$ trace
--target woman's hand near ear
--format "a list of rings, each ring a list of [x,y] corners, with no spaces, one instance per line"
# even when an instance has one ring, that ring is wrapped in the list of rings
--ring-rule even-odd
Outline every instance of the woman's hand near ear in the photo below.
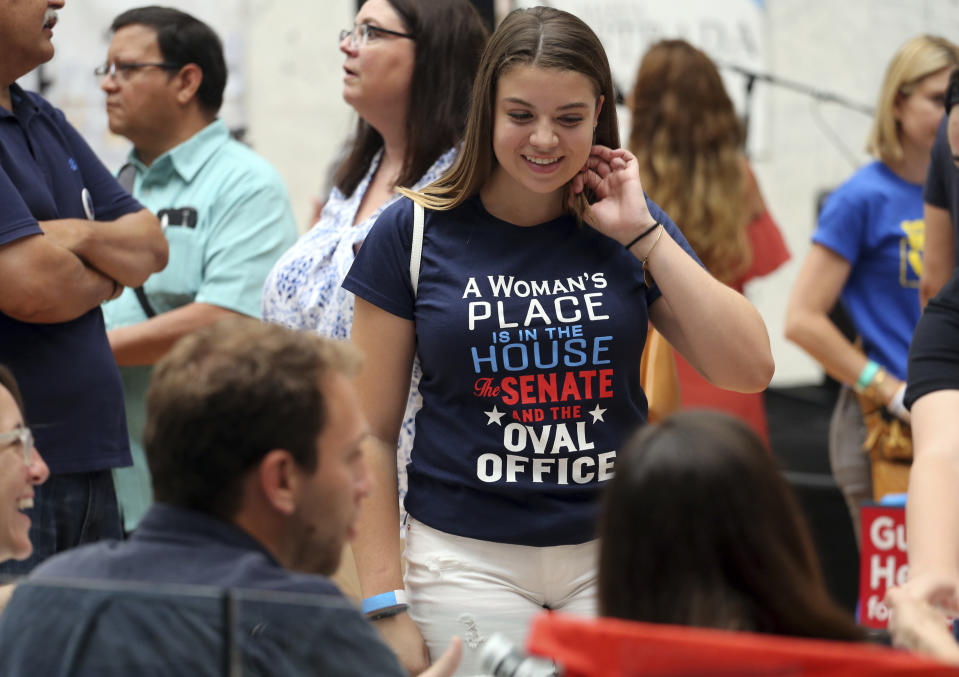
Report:
[[[634,155],[625,149],[613,149],[595,144],[583,169],[573,178],[570,188],[571,199],[588,188],[592,190],[597,199],[586,211],[583,216],[586,223],[603,234],[625,245],[655,223],[648,209],[638,170],[638,162]]]

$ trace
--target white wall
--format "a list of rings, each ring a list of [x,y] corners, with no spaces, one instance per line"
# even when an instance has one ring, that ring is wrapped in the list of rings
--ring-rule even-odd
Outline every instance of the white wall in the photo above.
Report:
[[[352,126],[352,111],[340,98],[342,57],[337,50],[337,31],[351,24],[354,0],[221,0],[201,3],[171,2],[197,14],[217,27],[244,16],[242,109],[251,144],[278,168],[288,184],[299,224],[305,227],[311,200],[324,180],[327,167]],[[814,105],[803,95],[757,83],[754,115],[762,119],[754,165],[767,200],[786,237],[795,259],[776,273],[751,285],[747,291],[767,320],[777,362],[776,384],[782,385],[817,380],[821,371],[812,361],[782,338],[783,311],[790,286],[806,250],[815,220],[815,201],[818,191],[838,185],[858,164],[868,160],[861,150],[870,121],[867,116],[829,104]],[[900,43],[920,31],[934,32],[959,41],[959,0],[752,0],[761,12],[761,63],[774,74],[872,105],[887,61]],[[69,0],[57,30],[58,59],[88,59],[91,68],[104,57],[104,35],[89,28],[109,5],[99,25],[108,26],[115,4],[127,7],[141,4],[122,0]],[[703,0],[670,0],[673,15],[686,12],[694,28]],[[816,125],[816,111],[852,152],[852,162]],[[85,121],[96,112],[52,97],[74,121]],[[649,35],[648,26],[636,26],[637,58]],[[658,3],[653,0],[631,0],[654,16]],[[622,5],[623,0],[591,0],[598,19],[605,3]],[[582,18],[590,24],[590,9],[583,9]],[[71,23],[84,29],[71,34]],[[735,76],[726,80],[735,91]]]
[[[246,126],[246,140],[278,169],[288,185],[298,225],[305,230],[312,210],[311,202],[325,179],[328,165],[352,127],[352,110],[341,99],[342,58],[338,50],[338,31],[352,24],[355,0],[205,0],[201,3],[184,0],[166,0],[161,4],[182,8],[213,26],[224,41],[230,73],[222,116],[231,127]],[[68,0],[55,32],[56,57],[44,68],[44,76],[54,82],[47,95],[81,131],[111,169],[119,168],[129,148],[129,142],[108,132],[98,80],[92,74],[93,68],[104,61],[109,38],[107,29],[114,16],[125,9],[148,4],[149,0]],[[36,74],[24,79],[25,86],[36,88]]]
[[[287,183],[298,224],[305,230],[312,210],[311,202],[327,179],[328,169],[338,150],[351,132],[356,119],[351,108],[341,99],[343,55],[338,51],[338,31],[353,25],[355,0],[251,0],[252,14],[247,53],[249,87],[246,100],[250,131],[248,141],[280,170]]]

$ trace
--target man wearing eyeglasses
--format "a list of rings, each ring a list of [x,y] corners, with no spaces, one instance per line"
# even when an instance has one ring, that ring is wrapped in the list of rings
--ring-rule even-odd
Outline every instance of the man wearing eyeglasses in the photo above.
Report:
[[[0,564],[0,574],[22,574],[53,553],[85,542],[122,533],[110,469],[130,463],[121,381],[106,338],[100,303],[118,295],[125,286],[137,286],[167,263],[167,245],[156,217],[123,190],[65,118],[43,98],[20,88],[14,81],[53,57],[52,34],[65,0],[0,0],[0,362],[6,363],[19,381],[32,428],[52,473],[50,480],[37,488],[33,507],[28,509],[33,554],[25,561]]]
[[[134,196],[159,216],[171,250],[166,270],[104,306],[109,339],[124,382],[127,418],[134,466],[116,471],[115,478],[125,529],[132,530],[151,501],[150,479],[141,441],[144,418],[144,397],[153,365],[179,337],[231,315],[259,316],[262,283],[275,261],[295,241],[296,228],[285,185],[275,170],[246,146],[230,138],[226,123],[217,117],[228,75],[220,40],[209,26],[180,10],[153,6],[128,10],[114,18],[106,62],[96,72],[105,95],[110,129],[133,142],[128,164],[119,172],[120,182],[128,186]]]

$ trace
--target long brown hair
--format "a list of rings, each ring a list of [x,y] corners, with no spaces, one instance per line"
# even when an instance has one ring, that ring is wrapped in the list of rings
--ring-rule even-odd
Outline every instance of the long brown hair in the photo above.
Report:
[[[708,270],[719,280],[730,284],[746,271],[752,257],[745,228],[751,216],[746,206],[746,178],[742,153],[743,135],[741,126],[715,65],[706,54],[682,40],[666,40],[655,44],[647,51],[639,67],[630,100],[632,119],[629,148],[637,156],[644,187],[651,198],[672,217]]]
[[[599,114],[595,134],[595,143],[617,149],[620,145],[615,107],[615,94],[608,61],[601,43],[593,31],[573,14],[547,7],[515,10],[506,17],[490,38],[482,57],[474,85],[471,104],[462,149],[454,164],[445,175],[419,192],[400,191],[414,200],[431,209],[441,210],[452,209],[479,191],[489,178],[496,165],[492,142],[495,99],[498,80],[508,69],[522,65],[581,73],[592,82],[597,100],[603,95],[605,102]],[[585,194],[579,202],[576,216],[580,217],[590,196]]]
[[[388,0],[403,22],[406,30],[415,37],[415,53],[405,126],[406,145],[404,161],[395,185],[402,186],[413,185],[422,177],[439,156],[459,142],[465,126],[470,89],[488,33],[476,9],[466,0]],[[334,184],[345,195],[351,195],[365,175],[375,155],[383,146],[382,136],[363,119],[359,117],[351,149],[334,176]]]
[[[796,499],[766,448],[746,424],[719,412],[689,411],[673,415],[657,425],[644,427],[618,454],[616,472],[606,489],[600,523],[599,605],[603,615],[632,620],[804,637],[849,640],[862,639],[864,635],[847,614],[831,600],[825,586],[812,541]]]

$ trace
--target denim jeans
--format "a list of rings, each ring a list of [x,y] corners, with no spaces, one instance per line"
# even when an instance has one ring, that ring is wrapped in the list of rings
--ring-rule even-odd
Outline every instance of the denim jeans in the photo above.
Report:
[[[70,473],[51,475],[45,483],[35,487],[34,507],[24,512],[32,519],[29,534],[34,549],[30,557],[22,561],[10,560],[0,564],[0,575],[13,576],[26,574],[43,561],[55,554],[81,544],[108,538],[123,539],[123,534],[111,470],[104,470],[86,473]]]

